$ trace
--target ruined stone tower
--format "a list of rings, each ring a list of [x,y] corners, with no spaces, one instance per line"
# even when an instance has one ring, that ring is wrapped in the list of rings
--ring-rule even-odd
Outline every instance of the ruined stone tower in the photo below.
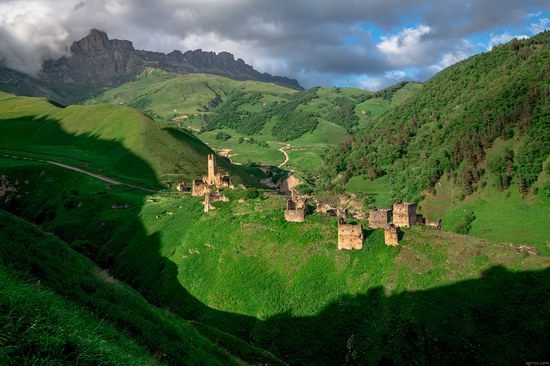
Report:
[[[208,154],[207,175],[203,175],[201,180],[193,180],[192,185],[192,196],[201,196],[205,194],[208,188],[214,188],[218,189],[228,187],[233,188],[230,178],[228,173],[222,174],[217,171],[215,156],[214,154]]]
[[[286,209],[284,213],[285,220],[291,222],[304,222],[305,220],[306,209],[307,207],[306,199],[298,196],[294,190],[291,190],[291,199],[287,200],[287,205]]]
[[[391,223],[388,223],[384,228],[384,236],[385,244],[389,246],[397,246],[399,245],[398,238],[398,227]]]
[[[204,196],[205,197],[204,202],[204,207],[203,211],[206,213],[207,211],[208,213],[211,208],[210,201],[210,194],[209,190],[207,190]]]
[[[409,202],[395,202],[393,206],[393,222],[396,226],[401,227],[409,227],[414,225],[416,221],[416,204]]]
[[[339,218],[338,223],[338,250],[343,250],[362,249],[364,237],[363,234],[362,225],[358,224],[347,224],[343,218]]]
[[[378,208],[370,210],[368,219],[369,223],[369,227],[374,229],[379,228],[383,228],[388,225],[392,213],[391,209]]]
[[[208,157],[208,183],[212,185],[216,178],[216,162],[213,154],[209,154]]]

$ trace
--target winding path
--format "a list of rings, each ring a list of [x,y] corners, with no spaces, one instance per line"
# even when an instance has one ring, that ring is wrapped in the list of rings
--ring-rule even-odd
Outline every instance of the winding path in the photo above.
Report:
[[[282,167],[288,162],[289,158],[289,157],[286,151],[285,150],[286,148],[290,148],[291,146],[290,144],[286,144],[286,145],[278,149],[280,152],[284,154],[285,158],[285,160],[277,166],[280,168]]]
[[[110,183],[116,185],[121,185],[150,192],[156,192],[156,191],[149,189],[115,180],[111,178],[93,173],[80,168],[65,164],[52,161],[31,158],[13,155],[4,154],[0,154],[1,157],[5,157],[14,159],[27,160],[37,162],[50,164],[55,165],[62,168],[74,171],[87,175],[105,182]]]

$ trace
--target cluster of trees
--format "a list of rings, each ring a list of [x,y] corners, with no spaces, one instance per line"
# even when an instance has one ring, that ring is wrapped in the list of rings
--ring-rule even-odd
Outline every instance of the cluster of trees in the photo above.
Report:
[[[240,137],[238,141],[239,145],[240,144],[244,143],[255,144],[261,147],[268,148],[270,145],[265,141],[260,141],[253,138],[248,138]]]
[[[219,131],[221,132],[215,133],[217,134],[213,137],[217,140],[225,141],[229,140],[232,136],[229,134]]]
[[[262,129],[266,122],[264,119],[258,118],[257,113],[252,113],[238,108],[244,105],[253,105],[258,103],[261,99],[261,94],[257,92],[247,92],[240,90],[236,90],[230,94],[223,102],[217,101],[217,106],[212,110],[216,112],[212,117],[208,117],[206,121],[207,123],[203,130],[209,131],[225,127],[232,128],[238,132],[243,134],[252,135],[257,133]]]
[[[275,124],[272,130],[272,134],[281,141],[288,141],[299,137],[305,133],[314,130],[318,123],[318,115],[313,112],[307,112],[301,111],[299,107],[306,104],[317,97],[317,87],[309,90],[292,94],[288,96],[288,100],[275,103],[271,105],[259,112],[252,112],[240,109],[244,105],[253,105],[259,103],[261,99],[261,94],[254,92],[236,91],[230,94],[225,101],[221,102],[213,111],[216,112],[213,116],[208,118],[207,123],[203,130],[208,131],[226,127],[234,129],[238,132],[250,136],[260,132],[268,121],[275,119]]]
[[[275,117],[277,122],[272,130],[272,135],[281,141],[287,141],[295,139],[301,136],[307,132],[313,131],[318,126],[318,114],[314,112],[309,112],[301,111],[299,107],[308,103],[318,97],[317,92],[319,88],[313,88],[308,90],[292,94],[287,102],[274,103],[266,112],[271,117]]]
[[[508,139],[516,135],[522,143],[515,153],[507,151],[488,165],[488,171],[496,176],[497,184],[502,190],[508,187],[514,177],[526,187],[530,186],[541,172],[543,163],[550,153],[550,32],[546,31],[530,39],[514,42],[494,48],[492,52],[476,56],[455,65],[439,73],[426,83],[421,91],[404,103],[378,118],[370,126],[343,145],[327,153],[323,175],[325,188],[330,188],[332,179],[340,174],[345,178],[359,175],[369,179],[388,174],[394,190],[394,198],[409,199],[418,199],[421,191],[432,188],[444,173],[450,173],[462,187],[465,195],[472,193],[477,188],[486,172],[479,164],[485,160],[485,152],[497,138]]]
[[[332,100],[333,106],[328,113],[326,119],[345,128],[349,133],[353,133],[353,128],[358,124],[359,120],[358,116],[355,112],[355,108],[358,103],[359,102],[354,99],[346,97],[338,97]]]

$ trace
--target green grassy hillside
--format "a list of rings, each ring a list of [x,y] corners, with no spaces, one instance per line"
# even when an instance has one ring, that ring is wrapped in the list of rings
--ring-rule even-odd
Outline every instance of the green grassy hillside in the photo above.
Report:
[[[21,97],[0,93],[0,153],[60,162],[96,173],[151,188],[158,188],[162,182],[189,181],[202,175],[206,170],[206,155],[213,151],[188,132],[167,128],[162,128],[134,109],[113,105],[57,107],[45,99]],[[249,176],[236,167],[220,159],[222,169],[227,170],[232,174],[236,183],[256,184]]]
[[[107,91],[95,98],[85,101],[84,104],[121,104],[144,111],[159,121],[179,121],[186,125],[200,128],[203,122],[203,116],[208,115],[209,111],[223,100],[228,95],[237,90],[243,90],[249,93],[259,93],[263,96],[256,104],[248,106],[250,110],[261,108],[262,103],[268,103],[279,100],[284,96],[296,92],[296,90],[275,84],[255,81],[240,81],[213,75],[196,73],[188,74],[178,74],[158,69],[147,69],[132,81]]]
[[[446,228],[466,233],[470,232],[484,238],[540,245],[545,245],[550,235],[550,226],[534,227],[538,223],[550,220],[550,166],[547,161],[550,155],[550,110],[548,100],[550,93],[550,32],[546,31],[529,39],[511,42],[452,66],[434,76],[413,96],[400,105],[374,119],[354,138],[328,154],[322,186],[326,189],[343,189],[348,186],[372,196],[385,197],[385,205],[397,199],[420,201],[427,199],[422,205],[424,213],[433,218],[443,218]],[[472,224],[461,225],[466,220]]]
[[[343,143],[357,127],[380,112],[398,104],[418,89],[419,84],[401,84],[389,91],[374,93],[354,88],[316,88],[301,92],[273,84],[249,81],[237,81],[218,76],[202,74],[174,74],[159,70],[149,69],[132,81],[85,102],[87,104],[109,103],[122,104],[139,109],[168,126],[186,128],[198,134],[199,138],[218,151],[222,151],[236,163],[253,163],[275,165],[281,164],[286,157],[279,149],[284,146],[290,157],[285,167],[298,172],[313,174],[322,162],[321,157],[327,148]]]
[[[121,187],[105,190],[104,184],[90,177],[49,165],[1,158],[1,173],[19,190],[5,193],[0,204],[16,214],[41,223],[44,230],[57,234],[75,249],[93,259],[115,277],[128,283],[149,301],[185,319],[198,321],[200,327],[213,326],[265,349],[291,364],[342,364],[354,360],[358,363],[402,362],[413,357],[423,364],[434,359],[470,363],[517,361],[526,357],[543,357],[548,336],[542,319],[548,319],[548,248],[538,246],[539,255],[528,255],[509,245],[418,227],[403,230],[400,248],[390,248],[383,245],[383,232],[367,230],[364,250],[354,252],[337,252],[336,219],[322,214],[308,215],[306,223],[286,223],[283,218],[284,198],[275,196],[237,201],[249,193],[237,190],[224,192],[232,199],[227,203],[215,203],[216,209],[206,215],[202,211],[201,199],[169,194],[147,196],[145,192]],[[114,203],[129,205],[127,209],[112,209]]]
[[[94,264],[87,258],[73,251],[68,245],[52,235],[43,232],[29,224],[0,210],[0,295],[0,363],[5,364],[45,364],[68,365],[78,364],[133,365],[156,364],[185,364],[240,365],[249,363],[264,362],[271,364],[283,364],[268,353],[250,346],[240,340],[218,331],[194,325],[167,311],[153,307],[141,295]]]

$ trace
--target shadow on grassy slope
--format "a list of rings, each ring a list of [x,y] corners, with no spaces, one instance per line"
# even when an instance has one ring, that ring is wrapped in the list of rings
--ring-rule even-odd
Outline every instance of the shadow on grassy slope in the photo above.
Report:
[[[71,244],[81,240],[90,241],[90,255],[101,267],[109,269],[110,273],[134,287],[153,304],[166,308],[184,318],[198,322],[197,330],[207,333],[212,332],[210,326],[235,335],[257,346],[267,349],[291,364],[331,365],[340,364],[521,364],[531,361],[545,361],[548,356],[550,309],[550,270],[516,273],[497,267],[487,270],[480,279],[460,282],[450,286],[386,296],[383,288],[372,288],[365,294],[341,297],[314,317],[294,317],[290,314],[284,314],[262,321],[255,318],[212,309],[191,295],[178,281],[178,267],[161,253],[161,243],[158,234],[148,234],[141,221],[140,208],[146,198],[142,192],[123,190],[104,191],[104,184],[92,184],[89,177],[74,178],[77,172],[60,172],[58,168],[35,169],[32,185],[40,189],[25,195],[25,187],[9,196],[19,204],[11,206],[13,213],[35,221],[42,207],[55,203],[56,216],[43,226]],[[69,210],[63,206],[63,191],[72,186],[81,190],[78,207]],[[124,157],[129,170],[139,167],[144,176],[152,175],[152,169],[129,151]],[[71,146],[73,137],[82,147],[91,147],[96,141],[85,136],[64,136],[64,146]],[[3,169],[0,173],[22,181],[27,173],[16,169]],[[133,206],[125,210],[113,210],[110,202],[129,200]],[[54,180],[58,174],[66,174],[67,179]],[[38,277],[49,278],[48,274],[36,271]],[[114,151],[121,148],[112,142]],[[72,291],[65,289],[67,297]],[[220,343],[228,342],[225,337]]]
[[[15,119],[0,119],[0,138],[1,146],[0,153],[19,155],[55,161],[78,167],[94,173],[104,175],[124,181],[131,181],[143,184],[149,188],[159,188],[160,184],[154,170],[143,160],[132,154],[121,144],[121,140],[115,141],[102,139],[96,134],[89,132],[78,134],[70,134],[63,130],[58,120],[46,117],[24,116]]]

